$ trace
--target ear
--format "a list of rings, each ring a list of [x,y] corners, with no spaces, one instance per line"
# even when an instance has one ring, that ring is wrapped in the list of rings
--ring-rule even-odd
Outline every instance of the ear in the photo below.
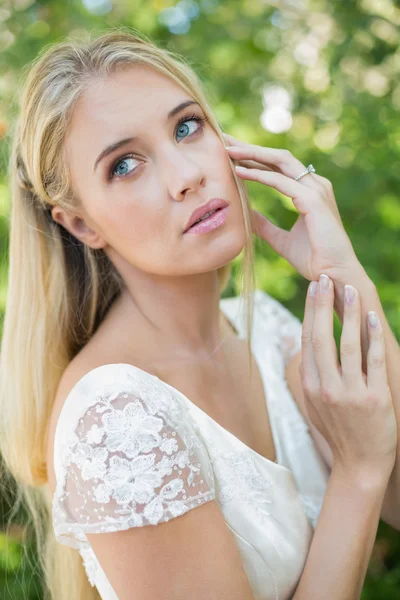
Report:
[[[53,220],[61,225],[83,243],[94,249],[99,249],[105,247],[107,244],[106,240],[96,231],[88,226],[83,216],[67,211],[59,206],[54,206],[51,212]]]

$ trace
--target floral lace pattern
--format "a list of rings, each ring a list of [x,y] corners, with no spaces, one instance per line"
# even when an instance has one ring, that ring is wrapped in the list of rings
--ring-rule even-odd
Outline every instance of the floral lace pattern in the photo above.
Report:
[[[269,497],[269,493],[273,486],[260,472],[254,459],[246,450],[226,452],[219,452],[214,446],[213,442],[208,442],[209,449],[212,457],[212,462],[214,470],[217,475],[218,484],[217,493],[218,502],[222,506],[234,499],[239,497],[241,501],[245,504],[248,510],[252,510],[258,518],[260,525],[264,525],[266,520],[270,515],[268,508],[272,501]]]
[[[299,495],[310,523],[315,530],[321,508],[329,474],[314,444],[309,426],[292,396],[285,377],[285,368],[293,357],[301,350],[302,322],[282,304],[262,290],[256,290],[254,297],[256,308],[256,333],[254,341],[254,349],[260,358],[260,363],[266,366],[269,382],[269,389],[274,391],[269,399],[269,410],[272,429],[276,427],[275,440],[279,462],[292,470],[299,488]],[[243,335],[244,327],[243,314],[232,311],[231,316],[236,322],[239,330]],[[305,457],[299,461],[299,456]],[[314,490],[310,494],[309,489]]]
[[[97,575],[99,567],[99,564],[95,554],[91,546],[87,545],[86,548],[84,545],[79,551],[82,558],[84,567],[89,581],[93,588],[96,584]]]
[[[80,419],[78,427],[70,436],[68,445],[62,457],[68,476],[60,485],[58,491],[59,505],[54,504],[54,524],[61,534],[70,523],[72,533],[77,523],[81,532],[115,531],[149,524],[153,525],[181,515],[190,509],[215,497],[213,488],[208,485],[212,478],[210,467],[205,462],[204,450],[194,431],[186,424],[179,404],[159,387],[157,393],[147,394],[146,401],[129,393],[120,392],[99,397]],[[199,461],[198,452],[202,452],[202,457]]]
[[[104,365],[83,377],[71,392],[55,444],[55,460],[58,465],[57,488],[53,500],[53,524],[57,540],[80,551],[91,586],[97,585],[100,566],[85,534],[122,530],[145,525],[155,525],[181,515],[207,501],[216,499],[228,526],[235,530],[237,543],[242,536],[243,562],[255,592],[259,590],[258,598],[277,597],[290,598],[282,591],[294,583],[302,563],[307,530],[303,518],[315,527],[322,504],[326,478],[313,445],[309,429],[292,398],[283,376],[284,367],[301,348],[301,322],[278,302],[260,290],[255,293],[256,313],[254,351],[264,372],[270,394],[269,410],[277,451],[278,465],[267,465],[260,456],[240,442],[192,417],[180,395],[157,378],[131,365],[115,364]],[[304,511],[296,512],[296,484]],[[240,314],[234,325],[240,333],[244,330]],[[267,556],[279,557],[279,562],[270,561]],[[297,561],[288,552],[297,552]],[[290,577],[286,564],[291,564]],[[275,530],[275,538],[268,537]]]

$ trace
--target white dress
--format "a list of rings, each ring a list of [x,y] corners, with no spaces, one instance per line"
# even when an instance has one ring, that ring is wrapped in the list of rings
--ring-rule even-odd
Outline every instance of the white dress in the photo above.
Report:
[[[131,364],[105,364],[86,373],[71,390],[64,404],[57,423],[54,445],[54,459],[57,487],[53,497],[53,525],[57,541],[80,551],[90,584],[96,586],[103,600],[117,600],[117,596],[99,563],[85,534],[106,532],[156,524],[175,518],[205,502],[215,499],[237,544],[255,599],[260,600],[286,600],[292,597],[302,573],[328,482],[329,470],[316,448],[308,427],[291,394],[284,376],[285,365],[301,348],[302,323],[280,303],[263,291],[256,289],[252,345],[252,351],[262,378],[278,462],[266,459],[216,422],[174,387]],[[238,297],[221,299],[220,308],[237,330],[241,339],[246,339],[244,304]]]

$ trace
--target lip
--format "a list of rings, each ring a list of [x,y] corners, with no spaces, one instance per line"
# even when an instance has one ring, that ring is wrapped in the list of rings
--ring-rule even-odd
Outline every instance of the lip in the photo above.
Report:
[[[199,219],[205,215],[206,213],[220,208],[221,209],[228,206],[228,202],[220,198],[214,198],[205,204],[195,209],[191,215],[187,223],[184,232],[185,234],[191,226]]]
[[[205,234],[214,230],[219,227],[225,223],[230,206],[226,206],[204,220],[189,228],[185,233],[185,235],[198,235]]]

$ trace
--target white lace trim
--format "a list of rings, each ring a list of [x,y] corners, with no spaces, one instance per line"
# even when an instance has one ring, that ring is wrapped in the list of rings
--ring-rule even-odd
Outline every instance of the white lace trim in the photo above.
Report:
[[[231,451],[220,451],[189,417],[178,398],[156,378],[145,376],[140,370],[127,372],[108,364],[109,369],[101,367],[98,390],[93,388],[93,379],[87,378],[86,387],[77,383],[74,400],[79,403],[89,393],[92,400],[86,402],[86,409],[76,420],[75,430],[63,438],[61,457],[62,468],[53,502],[53,522],[57,540],[80,550],[91,586],[95,585],[97,570],[100,566],[85,534],[126,529],[136,526],[159,523],[181,515],[202,503],[216,498],[222,508],[238,496],[257,517],[261,525],[266,523],[272,509],[271,483],[262,475],[252,451],[237,447]],[[280,373],[278,358],[285,364],[301,349],[301,322],[284,307],[259,289],[254,297],[261,314],[259,335],[280,350],[273,358],[275,371]],[[311,457],[310,467],[314,466],[315,453],[307,424],[282,396],[282,414],[275,413],[274,420],[280,419],[284,430],[291,435],[297,432],[298,442]],[[310,523],[315,527],[324,496],[307,494],[307,485],[299,495]],[[290,391],[282,385],[281,374],[277,380],[283,396]],[[270,405],[277,409],[277,401]]]
[[[155,525],[179,516],[205,502],[214,499],[213,477],[206,450],[184,416],[180,403],[160,385],[146,385],[144,397],[120,391],[97,396],[79,420],[77,428],[69,436],[61,458],[65,470],[63,479],[59,481],[53,503],[53,521],[56,537],[62,543],[79,549],[93,586],[98,563],[85,534],[116,531],[144,525]]]

